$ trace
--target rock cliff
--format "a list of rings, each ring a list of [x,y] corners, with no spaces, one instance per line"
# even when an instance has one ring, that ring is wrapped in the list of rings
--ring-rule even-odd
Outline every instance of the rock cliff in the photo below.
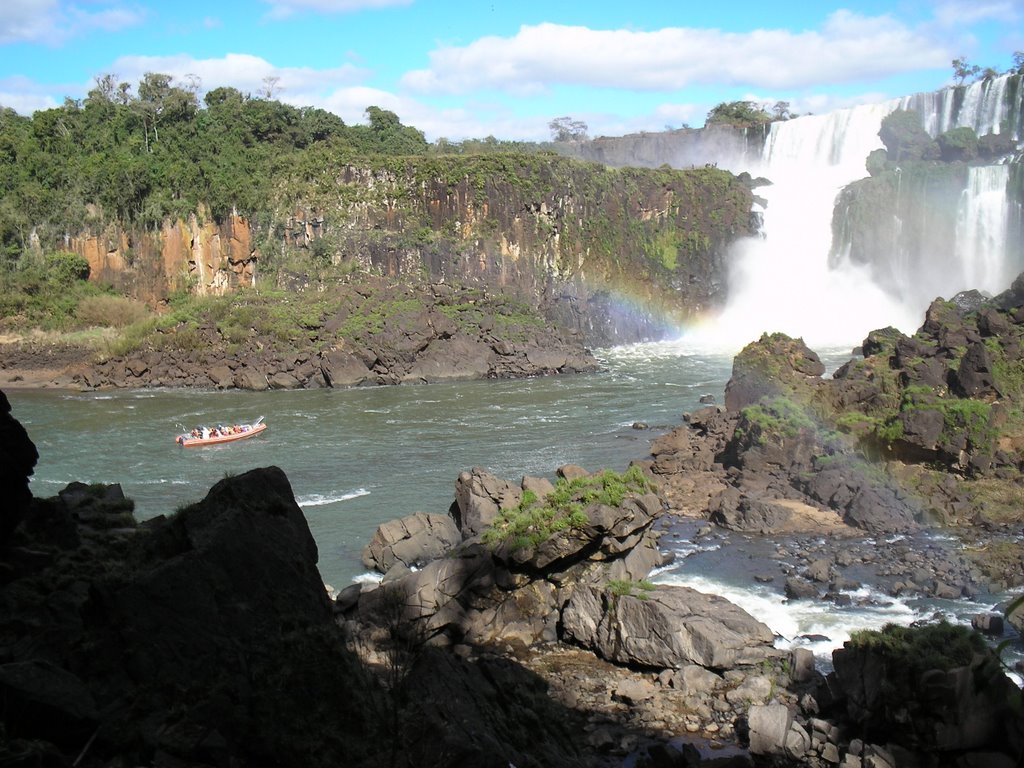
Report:
[[[185,221],[167,222],[159,232],[135,231],[112,225],[102,232],[71,238],[71,249],[89,258],[94,277],[148,301],[159,301],[183,286],[200,293],[223,292],[237,285],[265,285],[266,280],[294,289],[316,286],[325,267],[401,281],[467,283],[501,292],[533,306],[562,327],[584,333],[589,344],[598,345],[660,337],[679,323],[725,300],[725,255],[732,241],[751,233],[751,191],[729,173],[708,167],[689,171],[632,169],[616,170],[550,155],[486,155],[462,157],[378,158],[362,165],[320,167],[315,174],[282,179],[269,218],[251,222],[235,215],[220,223],[205,221],[201,212]]]

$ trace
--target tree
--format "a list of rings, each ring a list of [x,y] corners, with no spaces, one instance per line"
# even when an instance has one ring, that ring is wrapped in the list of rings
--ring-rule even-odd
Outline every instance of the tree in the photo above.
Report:
[[[259,96],[267,100],[272,100],[274,96],[279,90],[283,90],[283,87],[279,87],[281,77],[273,75],[267,75],[262,80],[263,87],[258,92]]]
[[[772,118],[762,107],[751,101],[737,101],[717,104],[708,114],[705,124],[725,124],[743,128],[761,126],[771,122]]]
[[[793,116],[790,111],[790,103],[787,101],[777,101],[772,107],[772,115],[775,120],[786,120]]]
[[[548,125],[551,132],[552,140],[556,142],[583,141],[587,139],[588,126],[585,122],[574,119],[568,116],[564,116],[551,120]]]
[[[957,87],[961,85],[969,78],[973,77],[979,73],[982,69],[977,65],[972,65],[968,63],[965,57],[960,57],[952,60],[952,66]]]
[[[1024,74],[1024,51],[1014,51],[1012,59],[1013,63],[1010,72],[1012,74]]]
[[[99,102],[114,103],[117,93],[117,75],[112,73],[104,73],[95,77],[96,86],[88,92],[86,102]]]
[[[143,121],[146,148],[149,149],[149,128],[153,129],[154,141],[159,141],[158,125],[166,118],[175,119],[183,117],[191,117],[197,106],[195,93],[172,85],[173,78],[169,75],[158,73],[146,72],[139,85],[136,108]]]

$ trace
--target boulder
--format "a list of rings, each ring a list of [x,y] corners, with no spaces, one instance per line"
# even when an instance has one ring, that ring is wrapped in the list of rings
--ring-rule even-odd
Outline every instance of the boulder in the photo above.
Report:
[[[594,503],[582,510],[588,521],[579,527],[569,527],[555,533],[544,541],[534,546],[520,546],[515,542],[507,542],[494,553],[499,560],[512,564],[519,569],[537,572],[565,569],[585,559],[599,561],[616,560],[634,551],[644,538],[661,510],[661,499],[653,494],[646,494],[639,497],[624,499],[621,505],[617,507]],[[649,568],[641,576],[647,576]]]
[[[209,369],[206,374],[218,389],[224,389],[234,386],[234,372],[226,365],[222,364]]]
[[[468,608],[474,596],[487,594],[495,584],[495,567],[489,551],[480,546],[462,547],[452,556],[433,561],[418,571],[405,573],[402,577],[360,594],[354,615],[361,622],[407,633],[415,633],[424,638],[439,635],[447,631],[461,638],[467,621]]]
[[[992,370],[992,361],[987,346],[981,341],[976,341],[970,345],[961,359],[959,367],[953,376],[952,384],[955,393],[961,397],[974,398],[994,397],[998,394],[995,389],[995,382]]]
[[[295,376],[288,372],[280,371],[268,377],[268,384],[271,389],[287,390],[300,388],[301,384]]]
[[[830,687],[845,703],[845,723],[872,742],[899,745],[923,755],[933,755],[938,763],[966,752],[999,752],[1019,756],[1024,745],[1024,726],[1013,702],[1020,699],[1020,691],[1006,675],[999,660],[980,639],[970,640],[969,632],[939,624],[913,629],[897,628],[882,630],[895,637],[885,642],[857,644],[850,642],[833,652],[834,671],[830,676]],[[923,632],[928,634],[920,646],[913,646],[914,638]],[[956,665],[957,659],[970,654],[968,663]],[[930,649],[926,652],[913,650],[918,647]]]
[[[617,594],[608,588],[582,587],[575,590],[562,611],[562,624],[565,637],[593,650],[610,661],[656,668],[680,668],[689,664],[698,664],[708,668],[723,669],[764,659],[775,637],[770,629],[724,598],[701,593],[686,587],[660,585],[652,590],[644,590],[639,594]]]
[[[557,372],[567,365],[568,359],[566,352],[559,349],[538,348],[531,348],[527,350],[527,361],[540,373],[544,373]]]
[[[500,511],[516,508],[522,500],[522,489],[504,480],[498,478],[484,469],[478,467],[466,472],[462,472],[456,480],[455,489],[455,501],[450,510],[453,518],[463,537],[468,538],[479,534],[490,525]]]
[[[398,561],[408,567],[419,567],[441,556],[461,540],[461,535],[451,516],[418,512],[412,515],[385,523],[378,527],[374,535],[362,552],[362,562],[365,567],[385,573]]]
[[[488,345],[459,334],[453,338],[434,339],[417,357],[415,361],[402,378],[402,383],[427,383],[444,381],[485,379],[490,371],[491,363],[494,353]]]
[[[371,379],[372,375],[370,370],[361,358],[348,351],[336,349],[332,349],[322,355],[320,367],[322,375],[327,385],[333,387],[342,387],[357,386]]]
[[[543,499],[554,490],[554,485],[546,478],[542,478],[530,476],[523,476],[520,484],[523,491],[532,493],[539,499]]]
[[[806,730],[795,720],[791,711],[784,704],[757,704],[750,707],[748,714],[749,736],[749,747],[752,754],[789,758],[800,761],[811,747],[811,740]]]
[[[789,520],[793,509],[780,501],[769,498],[765,499],[751,498],[734,487],[727,487],[709,505],[709,518],[713,523],[729,530],[764,533],[769,533],[777,530]]]
[[[239,389],[255,391],[263,391],[269,389],[270,386],[266,375],[250,367],[243,367],[236,371],[233,381],[235,387]]]

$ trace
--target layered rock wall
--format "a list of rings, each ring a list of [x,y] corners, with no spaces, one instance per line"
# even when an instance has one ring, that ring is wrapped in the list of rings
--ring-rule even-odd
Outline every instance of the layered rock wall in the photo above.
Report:
[[[238,286],[254,286],[257,255],[249,222],[236,214],[219,223],[203,220],[200,215],[193,214],[186,220],[166,221],[159,231],[126,228],[114,223],[97,233],[83,233],[68,240],[68,249],[86,258],[90,266],[90,279],[111,285],[117,290],[153,305],[165,300],[175,291],[187,288],[200,295],[223,294]]]
[[[204,222],[201,212],[185,221],[167,222],[159,232],[136,231],[113,224],[100,233],[71,238],[67,247],[89,259],[93,278],[153,304],[186,286],[203,295],[255,284],[257,259],[286,288],[316,287],[319,274],[330,268],[410,282],[462,282],[488,287],[540,309],[553,322],[582,333],[595,345],[662,337],[687,319],[724,301],[727,252],[735,239],[752,234],[751,191],[733,175],[711,167],[688,171],[632,169],[617,170],[546,155],[489,155],[472,157],[379,159],[362,165],[329,166],[316,178],[283,182],[269,216],[260,215],[258,224],[236,215],[220,223]]]

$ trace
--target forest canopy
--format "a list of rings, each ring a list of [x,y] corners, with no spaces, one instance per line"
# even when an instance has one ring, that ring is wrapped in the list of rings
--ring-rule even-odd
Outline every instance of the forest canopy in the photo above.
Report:
[[[110,222],[157,228],[168,218],[184,217],[201,209],[218,221],[233,212],[255,219],[268,208],[275,177],[287,169],[319,167],[367,155],[422,155],[430,152],[457,153],[536,150],[540,146],[487,139],[457,143],[442,139],[430,146],[420,130],[402,123],[395,113],[371,104],[366,110],[367,124],[348,125],[339,117],[321,108],[292,106],[270,98],[272,89],[254,97],[227,86],[210,89],[200,101],[198,78],[188,77],[179,83],[167,74],[147,73],[135,88],[109,74],[96,77],[95,85],[82,100],[66,99],[63,105],[25,117],[0,105],[0,269],[11,266],[25,253],[33,232],[46,243]]]

